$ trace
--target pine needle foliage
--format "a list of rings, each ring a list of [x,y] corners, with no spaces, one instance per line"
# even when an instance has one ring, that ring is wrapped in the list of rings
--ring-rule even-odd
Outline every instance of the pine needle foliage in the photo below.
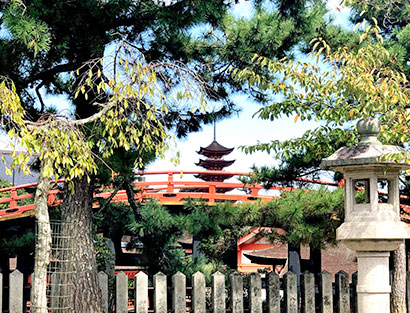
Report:
[[[2,18],[4,21],[6,28],[15,40],[25,46],[32,51],[35,57],[40,52],[46,52],[50,49],[51,37],[48,26],[43,22],[34,18],[26,13],[26,8],[22,1],[18,0],[12,0],[3,12]]]

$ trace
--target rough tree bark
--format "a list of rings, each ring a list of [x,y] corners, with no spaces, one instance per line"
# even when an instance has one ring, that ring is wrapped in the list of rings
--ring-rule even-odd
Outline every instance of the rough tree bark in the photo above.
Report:
[[[31,300],[32,298],[30,313],[48,313],[47,306],[47,268],[49,263],[51,250],[51,231],[48,210],[48,194],[50,183],[50,178],[43,176],[46,161],[43,159],[41,166],[40,174],[35,195],[35,214],[37,222],[37,243],[35,249],[34,278],[31,293]]]
[[[403,242],[393,253],[393,277],[392,282],[391,305],[391,313],[406,313],[406,254],[405,243]]]
[[[101,294],[98,283],[97,268],[93,239],[92,214],[93,184],[87,182],[87,178],[85,177],[73,180],[74,191],[69,190],[68,186],[65,187],[62,217],[62,223],[66,224],[71,235],[74,239],[74,250],[73,260],[74,258],[72,281],[73,285],[72,302],[72,308],[74,313],[102,313],[101,300]]]

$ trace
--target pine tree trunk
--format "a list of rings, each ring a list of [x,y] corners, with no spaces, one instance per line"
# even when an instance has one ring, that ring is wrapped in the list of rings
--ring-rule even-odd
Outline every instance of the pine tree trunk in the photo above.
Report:
[[[4,253],[0,255],[0,271],[3,275],[3,286],[9,286],[10,262],[10,258],[9,254]],[[9,305],[9,294],[7,289],[3,289],[3,295],[2,299],[0,298],[0,302],[2,300],[2,301],[3,307],[7,308]]]
[[[37,241],[35,249],[34,278],[31,293],[31,300],[32,298],[30,313],[47,313],[47,268],[49,263],[51,250],[51,230],[48,211],[48,194],[50,183],[50,179],[43,176],[44,165],[45,161],[43,160],[35,196],[35,214],[37,222]]]
[[[406,251],[404,241],[393,253],[393,277],[391,299],[391,313],[406,313]]]
[[[301,266],[300,249],[300,245],[293,245],[289,243],[288,244],[288,270],[296,274],[297,279],[297,283],[298,289],[300,286],[300,282]]]
[[[68,228],[73,239],[74,249],[73,260],[74,258],[72,281],[73,285],[72,302],[72,308],[75,313],[102,313],[101,302],[101,294],[98,282],[97,267],[93,240],[92,221],[92,208],[93,192],[92,183],[88,183],[86,177],[83,178],[74,180],[74,191],[70,191],[67,185],[66,186],[62,217],[62,221]]]
[[[312,273],[316,275],[314,276],[317,278],[322,269],[321,255],[321,249],[310,245],[310,254],[309,263],[308,261],[309,266],[308,270]]]

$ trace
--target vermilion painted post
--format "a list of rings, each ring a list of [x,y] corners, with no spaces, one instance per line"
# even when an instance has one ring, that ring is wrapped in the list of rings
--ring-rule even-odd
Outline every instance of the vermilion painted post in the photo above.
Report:
[[[215,202],[216,188],[215,184],[210,184],[209,187],[209,195],[210,193],[209,203],[213,203]]]
[[[17,199],[16,201],[17,194],[17,190],[16,188],[12,188],[10,198],[10,209],[11,209],[17,208]]]
[[[48,199],[48,205],[52,205],[54,202],[56,197],[56,193],[59,191],[53,190],[49,192]]]
[[[174,173],[170,172],[168,174],[168,179],[167,192],[174,192],[173,176],[173,174]]]

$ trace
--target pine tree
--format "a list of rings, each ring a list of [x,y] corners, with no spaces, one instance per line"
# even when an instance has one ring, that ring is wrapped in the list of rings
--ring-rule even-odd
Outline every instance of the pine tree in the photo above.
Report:
[[[10,10],[11,14],[4,14],[1,20],[10,34],[0,40],[0,75],[12,80],[30,118],[35,121],[45,113],[48,106],[46,96],[63,95],[75,108],[75,118],[86,118],[98,110],[91,100],[97,97],[103,102],[107,98],[94,87],[86,94],[81,93],[75,98],[75,90],[80,86],[81,78],[90,71],[90,60],[102,58],[112,44],[124,39],[131,44],[149,61],[184,62],[198,72],[208,84],[207,97],[225,103],[215,111],[226,115],[232,111],[232,104],[228,97],[232,92],[241,90],[242,86],[233,81],[228,70],[231,65],[249,64],[249,56],[254,53],[267,52],[272,57],[283,57],[307,34],[313,35],[323,21],[324,5],[312,5],[307,1],[273,3],[269,10],[262,8],[260,1],[256,1],[255,16],[250,19],[236,19],[227,15],[228,5],[221,0],[178,1],[170,6],[164,6],[153,1],[134,1],[128,0],[102,1],[98,0],[49,2],[41,0],[25,2],[20,17],[24,16],[31,22],[24,26],[13,14],[21,8]],[[80,220],[77,231],[85,236],[79,246],[88,249],[78,264],[94,264],[90,223],[93,185],[83,179],[73,182],[77,192],[73,194],[66,192],[65,220]],[[101,312],[95,296],[98,292],[95,267],[91,266],[90,281],[84,280],[75,281],[74,308],[75,312]],[[184,111],[169,104],[170,112],[166,125],[171,128],[176,126],[178,135],[183,135],[186,131],[197,130],[201,121],[213,121],[186,106]],[[177,86],[179,78],[165,71],[161,73],[163,81],[173,81]],[[265,101],[266,95],[253,89],[252,94],[257,100]],[[1,2],[0,7],[1,13],[11,9],[12,2]],[[199,37],[195,34],[195,28],[201,24],[205,29]],[[21,30],[30,23],[38,26]],[[97,68],[104,74],[104,63]],[[90,305],[85,306],[83,299],[87,299]],[[39,38],[34,34],[36,30],[40,31]],[[74,76],[70,77],[67,73],[74,72]],[[34,37],[36,46],[31,46]],[[20,34],[30,34],[26,38]],[[85,296],[84,291],[90,292]]]

